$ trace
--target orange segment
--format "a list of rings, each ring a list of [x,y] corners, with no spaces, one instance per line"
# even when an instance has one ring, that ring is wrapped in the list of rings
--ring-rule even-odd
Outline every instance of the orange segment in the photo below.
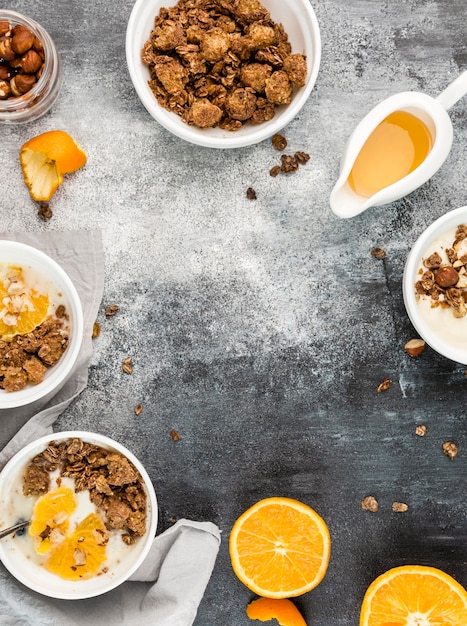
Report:
[[[24,178],[33,199],[37,201],[48,201],[63,181],[63,175],[77,170],[84,166],[87,159],[86,154],[76,141],[67,133],[61,130],[53,130],[41,134],[32,138],[23,145],[20,152],[20,160]]]
[[[229,547],[232,566],[239,579],[250,589],[259,595],[270,598],[284,598],[298,596],[312,589],[320,583],[326,572],[329,563],[331,542],[328,528],[324,521],[313,509],[296,500],[280,497],[273,497],[259,501],[239,517],[232,528]]]
[[[360,617],[360,626],[405,626],[413,624],[419,626],[465,626],[467,622],[467,591],[452,577],[440,570],[432,567],[415,565],[396,567],[379,576],[369,587],[363,599]]]
[[[49,296],[39,293],[24,281],[23,271],[21,267],[8,266],[5,277],[0,282],[0,338],[5,341],[9,341],[16,335],[29,333],[46,319],[49,309]]]
[[[34,507],[31,523],[28,530],[28,534],[34,538],[36,551],[41,554],[48,552],[51,547],[63,539],[68,527],[69,516],[72,514],[76,507],[76,503],[73,491],[66,487],[61,487],[56,490],[51,491],[38,499]]]
[[[297,607],[289,599],[284,599],[258,598],[250,603],[247,607],[246,612],[248,617],[253,620],[266,621],[276,619],[280,626],[308,626]]]
[[[90,578],[96,574],[106,559],[107,532],[101,519],[96,513],[91,513],[77,526],[75,530],[67,535],[62,543],[54,547],[46,564],[46,568],[53,573],[67,580],[78,580]]]

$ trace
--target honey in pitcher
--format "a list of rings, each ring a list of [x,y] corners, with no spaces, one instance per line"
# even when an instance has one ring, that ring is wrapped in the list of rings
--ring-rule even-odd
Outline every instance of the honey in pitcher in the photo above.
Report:
[[[364,197],[369,197],[406,176],[418,167],[428,155],[432,146],[432,138],[426,125],[416,116],[405,111],[396,111],[384,119],[375,129],[366,141],[356,159],[348,178],[348,183],[357,194]]]

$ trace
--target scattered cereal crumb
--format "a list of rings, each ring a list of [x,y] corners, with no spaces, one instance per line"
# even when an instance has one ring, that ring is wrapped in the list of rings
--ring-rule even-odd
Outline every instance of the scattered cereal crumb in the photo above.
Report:
[[[281,172],[286,173],[291,173],[296,171],[300,167],[294,155],[281,155]]]
[[[443,444],[443,450],[444,454],[450,458],[452,460],[457,456],[458,452],[458,447],[455,443],[451,441],[448,441]]]
[[[306,153],[301,151],[297,151],[294,156],[296,160],[300,165],[304,165],[309,161],[310,157],[310,155]]]
[[[281,172],[281,166],[277,165],[270,169],[270,176],[275,177]]]
[[[41,220],[46,221],[50,220],[53,214],[49,204],[47,203],[40,203],[40,204],[38,212],[38,216]]]
[[[101,328],[98,322],[94,322],[93,326],[92,335],[92,339],[99,337],[101,330]]]
[[[380,393],[390,388],[390,379],[386,377],[383,380],[379,385],[377,389],[377,392]]]
[[[283,135],[279,134],[274,134],[271,140],[273,146],[276,150],[280,151],[284,150],[287,146],[287,141],[286,139]]]
[[[375,248],[371,250],[371,254],[374,258],[383,259],[386,257],[386,252],[382,249],[378,247]]]
[[[144,406],[140,403],[135,407],[134,411],[137,416],[141,414],[143,407]]]
[[[367,510],[373,512],[377,512],[379,507],[377,500],[372,496],[366,496],[361,502],[361,507],[363,510]]]
[[[416,427],[415,432],[418,436],[422,436],[421,437],[425,435],[427,431],[427,427],[424,425],[420,425]]]
[[[246,195],[247,199],[252,200],[256,200],[257,198],[257,196],[255,190],[251,187],[249,187],[246,192]]]
[[[408,509],[409,508],[407,504],[400,502],[393,502],[392,506],[392,510],[395,512],[406,512]]]
[[[174,441],[179,441],[180,439],[180,435],[178,431],[174,429],[173,428],[170,432],[170,435]]]
[[[122,369],[125,373],[129,374],[133,374],[132,357],[130,356],[125,359],[124,360],[122,364]]]
[[[119,306],[115,304],[114,304],[106,307],[105,312],[106,317],[111,317],[115,315],[118,311],[119,310]]]

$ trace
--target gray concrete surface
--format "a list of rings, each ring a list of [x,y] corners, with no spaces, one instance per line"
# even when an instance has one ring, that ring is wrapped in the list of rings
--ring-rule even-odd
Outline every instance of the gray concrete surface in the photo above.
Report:
[[[358,623],[359,607],[366,588],[377,575],[398,564],[417,563],[440,567],[467,586],[466,511],[465,367],[446,360],[429,349],[417,360],[409,360],[402,346],[415,334],[402,305],[401,279],[407,252],[426,225],[448,210],[467,204],[467,119],[465,98],[450,110],[455,140],[446,164],[427,184],[404,199],[343,222],[332,214],[328,201],[346,139],[363,114],[383,98],[402,90],[418,90],[435,96],[467,66],[465,0],[313,0],[323,39],[322,63],[316,86],[300,115],[284,130],[290,149],[310,152],[310,162],[293,175],[270,178],[268,171],[279,159],[270,142],[228,152],[199,148],[170,135],[147,114],[134,91],[126,69],[124,39],[132,1],[21,0],[8,7],[38,19],[54,37],[63,58],[65,84],[52,112],[28,126],[0,127],[0,157],[2,230],[102,229],[106,260],[106,283],[88,388],[60,418],[56,429],[85,429],[105,433],[128,445],[144,463],[154,482],[160,503],[160,532],[180,517],[214,521],[224,532],[217,565],[198,612],[196,626],[247,626],[245,606],[253,596],[235,577],[228,556],[228,535],[236,516],[258,499],[273,495],[294,497],[314,507],[328,522],[333,542],[331,562],[323,583],[296,601],[308,623],[318,626],[350,626]],[[84,169],[68,177],[52,200],[53,219],[41,222],[21,176],[18,149],[32,134],[61,127],[78,139],[90,157]],[[377,496],[381,508],[375,515],[361,510],[360,502],[368,493]],[[456,440],[460,452],[453,462],[442,453],[443,441]],[[392,501],[405,501],[410,509],[402,515],[391,511]],[[124,375],[120,363],[131,354],[135,373]],[[106,319],[103,308],[114,303],[121,307],[116,317]],[[369,255],[375,245],[387,250],[383,262]],[[380,395],[375,391],[383,378],[391,378],[391,388]],[[426,423],[427,436],[416,437],[415,426]],[[248,186],[256,189],[257,201],[246,200]],[[171,440],[171,428],[181,433],[179,442]],[[133,408],[141,402],[144,410],[137,417]]]

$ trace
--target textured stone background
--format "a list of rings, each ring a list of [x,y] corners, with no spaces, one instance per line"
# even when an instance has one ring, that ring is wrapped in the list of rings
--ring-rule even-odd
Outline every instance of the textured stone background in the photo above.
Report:
[[[310,152],[311,161],[294,175],[271,178],[267,172],[279,159],[270,142],[228,152],[199,148],[170,135],[144,111],[129,80],[125,60],[124,41],[131,0],[22,0],[8,7],[33,17],[50,31],[63,57],[64,87],[52,111],[34,124],[0,128],[1,230],[101,229],[105,246],[106,282],[88,388],[60,418],[56,429],[86,429],[105,433],[128,445],[147,467],[159,495],[161,532],[179,517],[214,521],[223,530],[223,541],[214,573],[199,610],[195,626],[246,626],[245,606],[253,595],[233,576],[228,555],[228,534],[237,515],[260,498],[275,495],[295,497],[314,507],[327,520],[333,540],[331,563],[323,583],[296,602],[309,622],[317,626],[347,626],[357,623],[361,598],[372,579],[388,568],[408,562],[439,566],[467,586],[466,511],[465,369],[428,350],[418,360],[409,360],[402,347],[414,334],[402,302],[401,279],[407,252],[424,228],[444,212],[466,204],[467,119],[465,98],[450,110],[455,140],[446,164],[426,185],[402,200],[343,222],[332,214],[328,201],[345,141],[363,114],[384,98],[401,90],[417,90],[435,96],[467,66],[465,0],[313,0],[323,39],[322,63],[316,86],[300,115],[284,130],[290,149]],[[56,127],[66,129],[85,147],[89,158],[86,168],[68,177],[53,198],[53,220],[41,223],[21,177],[18,149],[31,136]],[[360,510],[360,500],[369,493],[377,497],[381,508],[376,515]],[[459,456],[451,462],[440,449],[448,438],[460,444]],[[390,504],[397,499],[410,506],[406,514],[393,514]],[[132,354],[135,374],[124,375],[120,362]],[[115,302],[121,307],[115,318],[105,319],[104,307]],[[369,252],[377,245],[387,250],[386,260],[373,259]],[[385,376],[392,380],[391,388],[380,395],[375,390]],[[425,438],[415,436],[415,427],[422,422],[429,428]],[[257,191],[257,201],[246,200],[245,191],[250,185]],[[178,429],[182,439],[175,443],[168,433]],[[138,417],[133,410],[139,402],[145,407]]]

